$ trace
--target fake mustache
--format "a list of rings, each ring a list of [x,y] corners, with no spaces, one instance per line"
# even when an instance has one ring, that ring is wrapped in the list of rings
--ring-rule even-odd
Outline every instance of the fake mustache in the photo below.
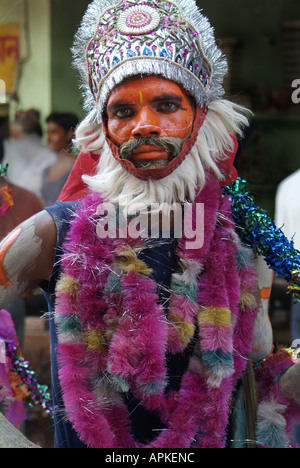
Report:
[[[121,159],[126,159],[131,160],[133,150],[143,145],[151,145],[162,148],[169,154],[169,161],[176,157],[179,153],[185,140],[178,137],[158,137],[154,138],[148,137],[139,137],[141,138],[129,140],[123,143],[119,148],[119,155]]]

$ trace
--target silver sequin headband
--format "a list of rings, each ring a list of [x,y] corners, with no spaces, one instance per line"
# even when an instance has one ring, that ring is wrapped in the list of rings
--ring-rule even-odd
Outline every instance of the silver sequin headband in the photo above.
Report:
[[[201,14],[193,0],[178,0],[174,3],[164,0],[121,0],[116,4],[103,0],[94,0],[88,7],[76,36],[73,48],[74,63],[80,73],[85,94],[85,109],[95,109],[97,117],[101,117],[108,97],[114,87],[130,76],[156,74],[179,83],[192,95],[200,106],[207,105],[213,100],[221,98],[224,93],[222,85],[224,76],[227,71],[227,64],[226,60],[216,45],[212,28],[207,19]]]

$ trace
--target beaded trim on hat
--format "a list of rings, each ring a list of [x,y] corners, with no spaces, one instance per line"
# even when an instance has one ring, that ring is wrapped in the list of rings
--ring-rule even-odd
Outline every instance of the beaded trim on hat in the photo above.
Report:
[[[200,106],[206,105],[211,101],[221,97],[224,93],[222,85],[224,75],[227,71],[227,63],[221,52],[216,46],[212,30],[206,18],[201,14],[193,0],[179,0],[174,3],[164,0],[121,0],[114,6],[106,0],[94,0],[88,8],[76,37],[73,49],[75,65],[81,73],[86,93],[85,108],[94,107],[100,118],[109,94],[114,87],[130,76],[145,74],[157,74],[179,83],[192,94]]]

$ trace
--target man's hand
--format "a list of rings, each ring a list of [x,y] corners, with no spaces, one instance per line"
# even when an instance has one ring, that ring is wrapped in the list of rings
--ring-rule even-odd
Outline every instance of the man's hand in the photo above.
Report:
[[[27,439],[20,431],[7,420],[0,411],[0,449],[3,448],[40,448],[34,444]]]
[[[269,316],[269,302],[271,291],[273,276],[273,272],[267,265],[263,257],[259,256],[256,259],[256,268],[258,276],[259,297],[258,300],[258,311],[254,329],[252,352],[251,358],[254,362],[258,362],[262,359],[266,358],[272,350],[273,344],[273,332]]]
[[[280,378],[280,388],[283,395],[287,398],[295,402],[300,406],[300,363],[296,363],[296,364],[289,368]]]

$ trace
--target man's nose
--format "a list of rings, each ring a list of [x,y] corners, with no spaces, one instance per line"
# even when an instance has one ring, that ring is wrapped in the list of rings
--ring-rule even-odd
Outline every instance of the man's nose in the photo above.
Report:
[[[161,130],[155,116],[151,110],[147,108],[144,108],[136,115],[134,128],[132,130],[132,136],[136,138],[143,136],[159,137],[161,133]]]

